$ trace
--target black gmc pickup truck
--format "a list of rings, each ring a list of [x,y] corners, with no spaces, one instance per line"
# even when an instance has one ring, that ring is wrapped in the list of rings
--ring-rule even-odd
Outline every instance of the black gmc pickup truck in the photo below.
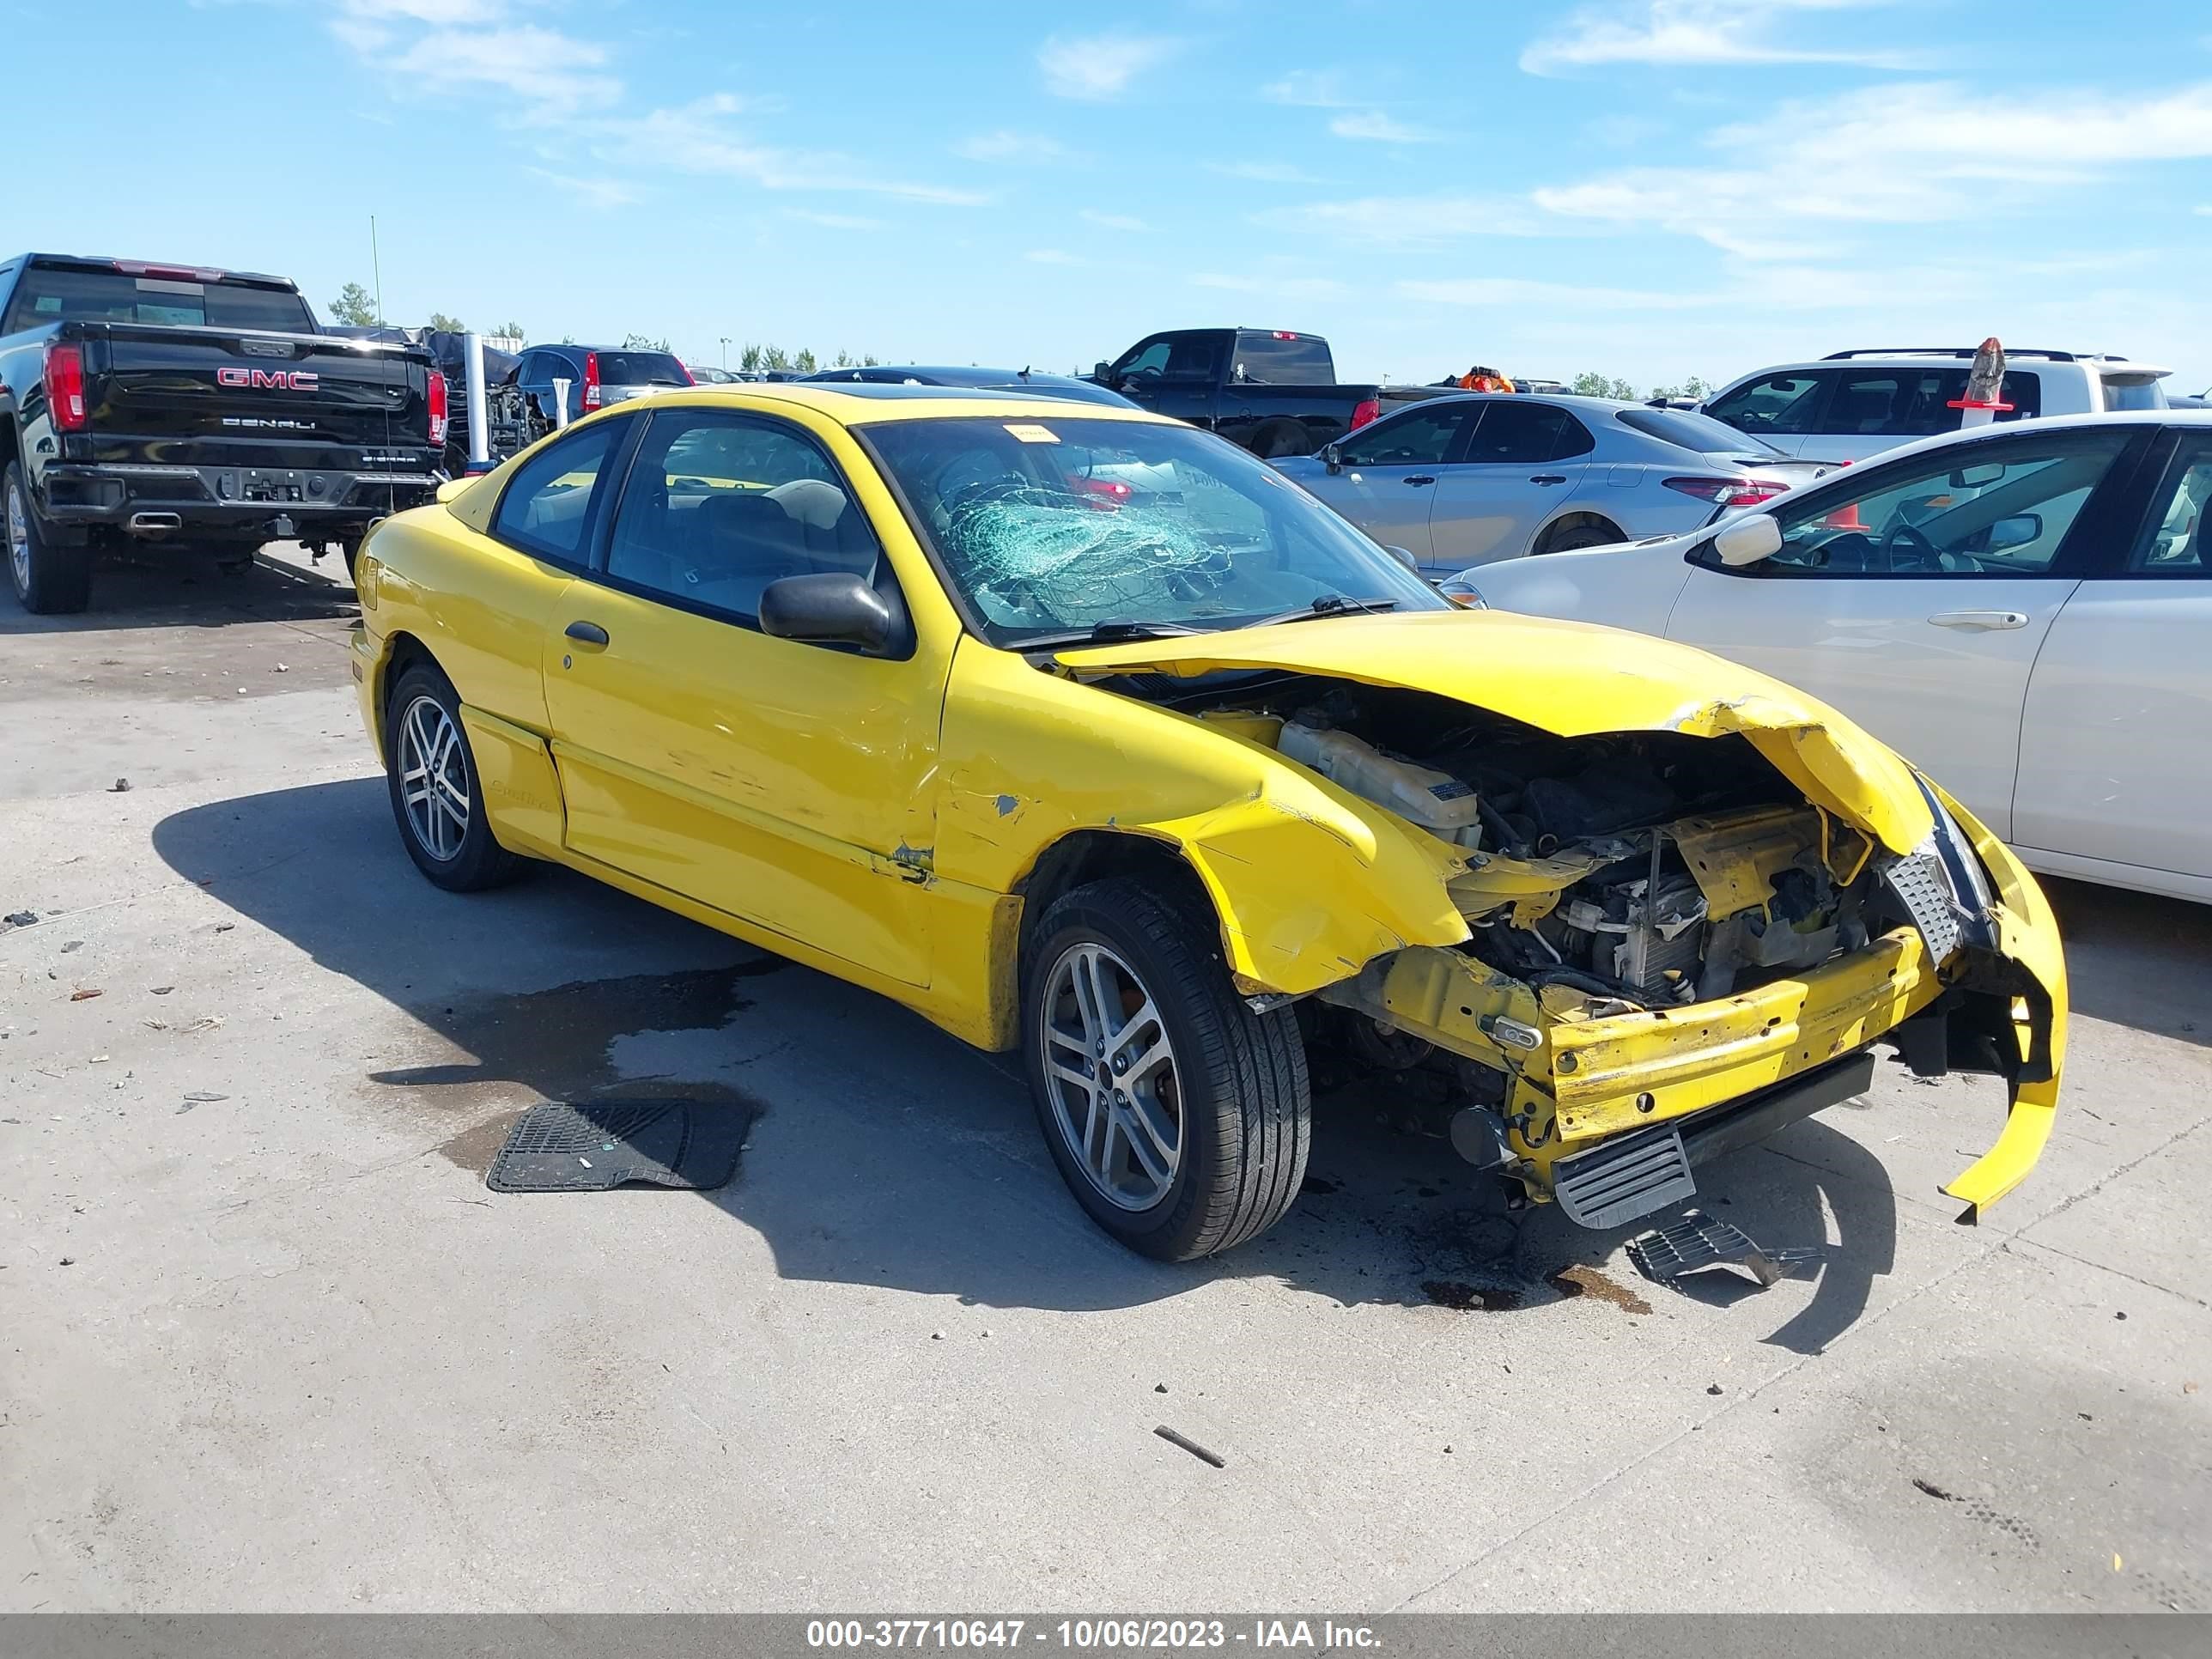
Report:
[[[434,498],[447,424],[447,383],[422,348],[350,341],[324,334],[298,289],[283,278],[125,260],[33,254],[0,258],[0,513],[12,586],[23,606],[36,613],[77,612],[88,605],[94,554],[131,542],[187,542],[242,562],[264,541],[297,538],[319,555],[335,546],[348,556],[377,519]]]
[[[1379,386],[1338,383],[1329,344],[1322,337],[1288,331],[1241,329],[1200,329],[1161,332],[1142,339],[1110,363],[1099,362],[1091,379],[1149,410],[1215,431],[1265,459],[1310,453],[1380,416],[1385,398]]]

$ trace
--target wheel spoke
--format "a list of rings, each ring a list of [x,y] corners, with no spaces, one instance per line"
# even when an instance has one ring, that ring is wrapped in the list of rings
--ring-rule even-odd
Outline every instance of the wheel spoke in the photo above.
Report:
[[[1179,1167],[1182,1135],[1172,1044],[1158,1006],[1128,963],[1103,944],[1085,940],[1068,947],[1053,966],[1041,1004],[1036,1033],[1052,1122],[1091,1185],[1115,1206],[1131,1212],[1150,1209],[1172,1192]]]
[[[1117,1109],[1116,1117],[1128,1146],[1156,1186],[1164,1188],[1170,1183],[1175,1165],[1176,1148],[1172,1140],[1161,1135],[1159,1126],[1151,1121],[1140,1103],[1133,1096],[1130,1105]]]

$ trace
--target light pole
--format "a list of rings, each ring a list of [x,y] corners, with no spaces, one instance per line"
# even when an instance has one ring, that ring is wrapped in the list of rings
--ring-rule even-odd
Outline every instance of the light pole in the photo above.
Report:
[[[718,337],[721,349],[720,367],[726,370],[727,347],[730,343],[730,337]]]

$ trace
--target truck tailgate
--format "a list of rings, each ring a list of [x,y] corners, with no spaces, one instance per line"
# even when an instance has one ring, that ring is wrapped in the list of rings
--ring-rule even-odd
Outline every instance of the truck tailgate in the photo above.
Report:
[[[170,441],[186,440],[295,439],[337,446],[382,448],[398,443],[428,442],[427,373],[402,350],[325,337],[239,331],[216,328],[133,324],[87,324],[77,327],[88,349],[88,379],[94,432]]]

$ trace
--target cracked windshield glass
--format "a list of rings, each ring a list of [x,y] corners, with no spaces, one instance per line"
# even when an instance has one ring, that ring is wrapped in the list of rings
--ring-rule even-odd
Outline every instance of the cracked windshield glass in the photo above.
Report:
[[[1091,419],[908,421],[867,428],[864,434],[897,482],[947,574],[995,643],[1120,624],[1201,630],[1232,627],[1290,612],[1342,609],[1449,610],[1449,604],[1395,559],[1263,463],[1222,441],[1182,426]]]

